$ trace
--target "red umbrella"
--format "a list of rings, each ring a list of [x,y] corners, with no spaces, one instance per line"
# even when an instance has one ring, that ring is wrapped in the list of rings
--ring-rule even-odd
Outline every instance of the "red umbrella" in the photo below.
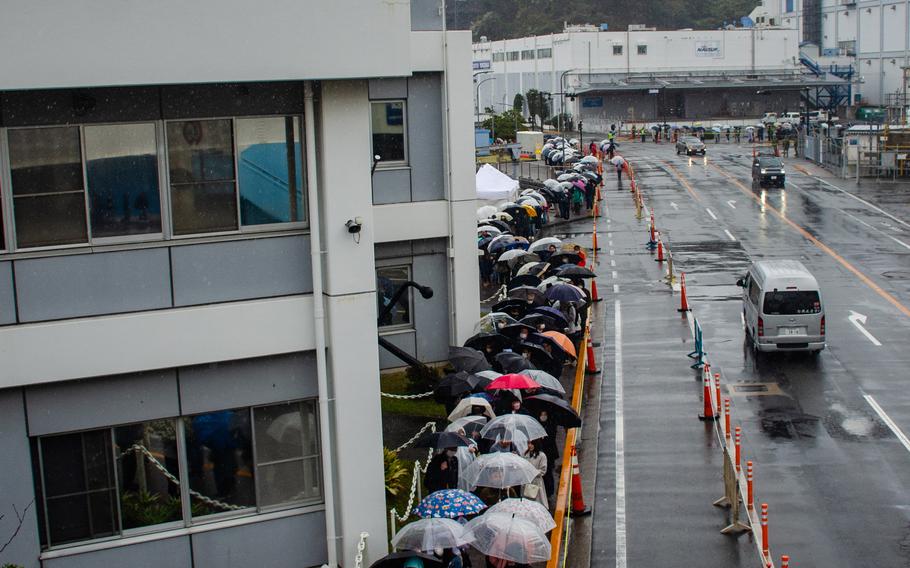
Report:
[[[497,378],[485,388],[487,390],[510,389],[527,389],[540,388],[541,385],[532,379],[524,375],[518,374],[506,374]]]

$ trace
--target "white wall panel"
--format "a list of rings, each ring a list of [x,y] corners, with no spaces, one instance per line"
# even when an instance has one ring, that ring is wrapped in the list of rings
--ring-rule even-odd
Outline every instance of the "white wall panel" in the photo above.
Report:
[[[153,3],[140,0],[3,0],[0,22],[0,53],[17,55],[0,57],[0,89],[21,89],[87,86],[342,78],[351,77],[402,76],[410,74],[410,3],[378,0],[335,0],[328,2],[289,0],[266,0],[258,3],[241,0],[159,0]],[[331,56],[326,55],[327,46],[331,46]]]
[[[377,243],[423,239],[448,236],[447,209],[447,201],[424,201],[426,202],[404,203],[374,206],[373,210],[375,229],[374,238]]]

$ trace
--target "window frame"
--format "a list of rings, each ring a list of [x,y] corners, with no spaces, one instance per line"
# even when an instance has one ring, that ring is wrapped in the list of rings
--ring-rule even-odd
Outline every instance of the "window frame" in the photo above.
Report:
[[[170,538],[166,533],[182,530],[199,530],[214,523],[247,519],[254,523],[257,516],[299,509],[314,509],[325,504],[324,472],[321,459],[324,450],[321,443],[318,397],[296,399],[174,416],[69,431],[49,433],[30,437],[30,442],[34,444],[39,471],[33,473],[33,482],[40,486],[40,503],[35,503],[43,510],[43,523],[38,522],[38,530],[44,535],[45,543],[41,547],[41,555],[63,551],[79,547],[119,546],[118,541],[149,535],[162,535],[161,538]],[[48,517],[45,467],[42,440],[51,437],[90,433],[103,432],[111,443],[111,454],[117,518],[113,519],[116,535],[73,541],[55,545],[50,538],[51,525]],[[248,413],[250,420],[251,447],[254,472],[253,489],[255,504],[239,510],[220,512],[197,517],[192,517],[192,500],[188,469],[188,457],[184,419],[222,410],[241,410]],[[127,529],[123,529],[123,517],[120,500],[121,483],[117,469],[118,458],[115,432],[117,428],[162,421],[174,423],[176,454],[182,519]],[[317,454],[307,454],[305,448],[301,447],[301,457],[292,459],[303,463],[315,457],[319,464],[318,471],[319,493],[318,498],[288,501],[271,505],[262,505],[260,497],[255,428],[255,410],[280,405],[295,405],[302,410],[311,405],[317,428],[315,438]],[[92,490],[83,493],[98,492],[103,490]]]
[[[171,241],[309,229],[309,204],[308,199],[305,130],[305,116],[300,113],[282,114],[250,115],[128,121],[5,127],[0,128],[0,218],[4,239],[0,254],[44,252],[135,244],[160,243],[165,247]],[[86,226],[86,241],[78,243],[24,247],[20,246],[16,239],[15,206],[13,195],[9,137],[9,132],[15,130],[28,130],[73,127],[78,129],[83,189],[84,215]],[[85,127],[102,126],[137,125],[151,124],[155,127],[155,135],[159,206],[161,210],[161,228],[159,232],[143,234],[93,238],[85,140]],[[233,138],[234,186],[235,200],[237,204],[237,230],[175,235],[173,229],[171,184],[167,141],[167,124],[173,122],[185,122],[195,120],[230,120]],[[295,116],[300,120],[296,134],[299,138],[301,150],[299,157],[302,181],[302,220],[282,223],[268,223],[256,225],[243,225],[240,204],[240,189],[237,135],[237,120],[246,119],[286,118]]]
[[[623,56],[624,46],[623,44],[612,44],[612,55],[615,56]]]
[[[524,49],[520,51],[520,57],[522,61],[531,60],[536,59],[536,49]]]
[[[413,287],[408,287],[407,292],[409,321],[405,323],[384,325],[378,325],[379,334],[393,333],[416,330],[416,326],[414,320],[414,310],[415,300]],[[397,269],[404,268],[407,272],[407,281],[413,280],[413,262],[400,259],[388,259],[375,261],[374,275],[380,269]]]
[[[637,53],[635,53],[639,56],[646,56],[648,53],[648,45],[646,44],[638,44],[637,47]]]
[[[546,47],[544,48],[537,48],[536,53],[536,58],[541,59],[552,58],[552,47]]]
[[[410,167],[409,139],[408,132],[409,123],[408,120],[408,98],[382,98],[369,100],[370,108],[370,135],[371,157],[376,155],[376,151],[373,145],[373,130],[372,109],[374,104],[402,103],[402,118],[404,158],[401,160],[388,161],[383,158],[376,166],[376,170]]]
[[[514,51],[510,51],[506,52],[506,60],[509,61],[520,61],[520,50],[512,50]]]

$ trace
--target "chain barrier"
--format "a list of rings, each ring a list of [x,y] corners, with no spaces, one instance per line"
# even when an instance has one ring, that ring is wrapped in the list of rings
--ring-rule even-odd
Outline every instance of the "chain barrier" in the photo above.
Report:
[[[480,305],[488,304],[497,303],[507,298],[508,292],[507,286],[504,283],[494,294],[485,300],[481,300]]]
[[[415,435],[394,450],[395,454],[406,448],[416,441],[422,434],[428,430],[432,432],[436,431],[436,422],[427,422]]]
[[[386,398],[407,400],[425,398],[432,396],[434,393],[434,391],[430,391],[422,393],[411,395],[403,395],[388,393],[380,392],[381,396]]]
[[[167,480],[178,487],[180,486],[180,482],[177,477],[167,470],[165,466],[159,462],[147,448],[139,444],[133,444],[119,455],[117,459],[121,459],[125,456],[131,453],[137,452],[141,454],[157,469],[164,475]],[[243,506],[233,505],[212,499],[194,490],[190,489],[188,492],[190,496],[207,505],[225,510],[236,510],[247,509],[247,506]]]
[[[369,533],[365,532],[361,532],[357,546],[357,553],[355,557],[355,568],[363,568],[363,553],[365,549],[366,544],[366,540],[369,536]]]

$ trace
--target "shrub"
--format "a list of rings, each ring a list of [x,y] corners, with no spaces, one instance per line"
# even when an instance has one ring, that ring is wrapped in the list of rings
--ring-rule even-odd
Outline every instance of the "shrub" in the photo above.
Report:
[[[405,464],[393,450],[383,447],[384,459],[385,486],[387,497],[396,497],[406,485],[410,471]]]

